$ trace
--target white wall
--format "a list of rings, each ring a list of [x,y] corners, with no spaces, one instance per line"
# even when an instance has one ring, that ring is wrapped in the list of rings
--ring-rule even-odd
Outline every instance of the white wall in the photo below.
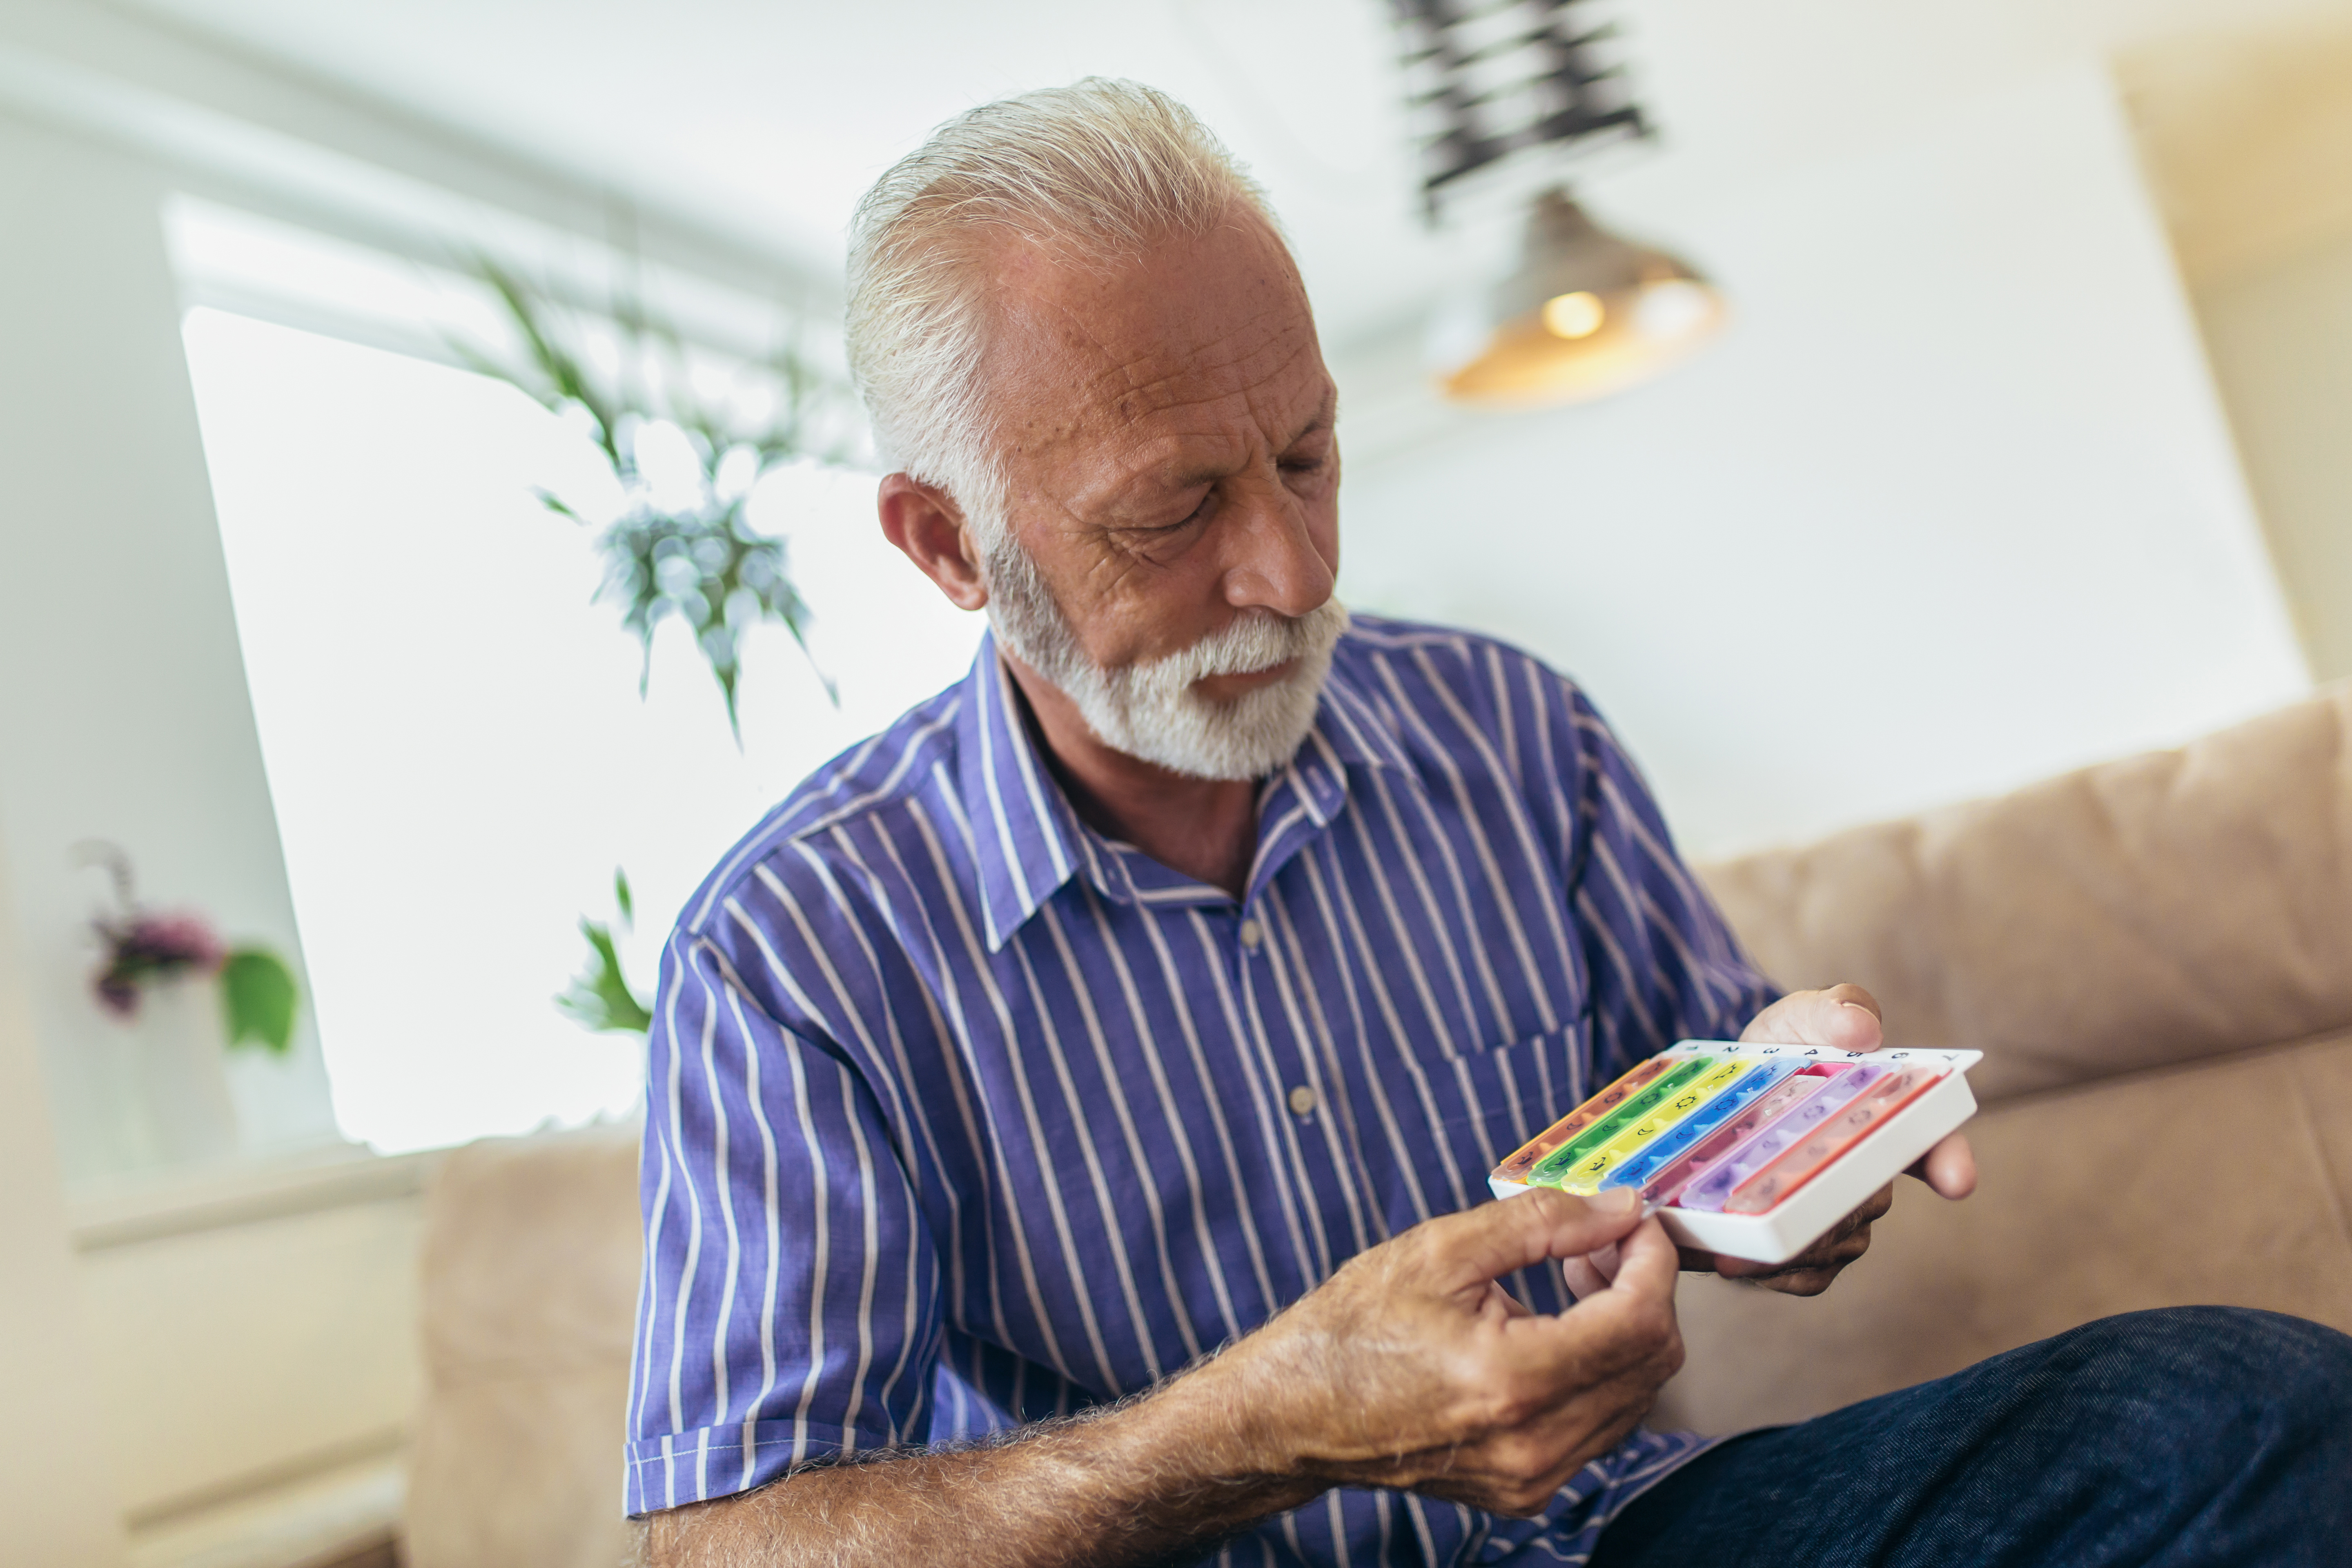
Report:
[[[2200,289],[2197,302],[2215,374],[2231,414],[2284,582],[2316,674],[2325,679],[2352,675],[2352,231]]]
[[[142,1107],[140,1053],[170,1047],[164,1018],[128,1030],[98,1011],[87,987],[96,952],[87,923],[105,890],[101,877],[73,866],[71,847],[83,839],[111,839],[131,853],[148,901],[205,910],[227,939],[263,941],[301,971],[300,950],[251,714],[179,332],[179,305],[162,242],[159,175],[79,141],[0,117],[0,468],[10,476],[10,508],[1,527],[9,602],[0,635],[0,847],[15,870],[14,911],[28,1009],[56,1103],[58,1147],[69,1178],[155,1164],[162,1152]],[[316,1037],[306,1013],[289,1061],[241,1053],[226,1068],[247,1152],[312,1144],[334,1137]]]
[[[1358,605],[1478,625],[1529,646],[1585,682],[1645,763],[1685,845],[1701,854],[1788,838],[2016,784],[2099,757],[2175,741],[2296,696],[2308,682],[2235,466],[2186,305],[2104,71],[2092,60],[2013,78],[1895,133],[1704,191],[1631,175],[1609,186],[1619,205],[1714,272],[1738,315],[1725,341],[1661,382],[1601,405],[1507,416],[1442,414],[1402,383],[1402,355],[1342,357],[1345,483],[1343,591]]]

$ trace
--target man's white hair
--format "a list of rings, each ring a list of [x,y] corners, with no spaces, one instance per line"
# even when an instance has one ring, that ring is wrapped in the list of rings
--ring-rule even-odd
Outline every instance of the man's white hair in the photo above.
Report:
[[[990,316],[984,253],[1012,238],[1083,263],[1139,258],[1154,239],[1212,233],[1237,200],[1275,226],[1261,188],[1192,111],[1168,95],[1133,81],[1091,78],[984,104],[950,120],[883,175],[861,200],[853,221],[848,260],[848,361],[887,461],[955,498],[983,546],[1002,541],[1003,485],[980,384]]]

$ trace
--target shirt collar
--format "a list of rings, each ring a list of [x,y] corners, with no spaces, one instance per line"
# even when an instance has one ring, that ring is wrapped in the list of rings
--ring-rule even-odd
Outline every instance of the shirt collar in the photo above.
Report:
[[[1002,662],[992,631],[984,634],[971,670],[964,680],[956,720],[960,795],[971,829],[987,949],[993,953],[1069,879],[1082,870],[1105,895],[1119,901],[1160,900],[1176,890],[1139,888],[1134,852],[1111,843],[1081,821],[1029,734],[1017,689]],[[1261,805],[1261,858],[1278,800],[1295,799],[1318,830],[1344,808],[1349,766],[1411,769],[1391,703],[1334,665],[1320,694],[1316,722],[1291,762],[1270,780]]]
[[[993,953],[1072,874],[1079,859],[1078,838],[1084,827],[1031,741],[1016,690],[1000,658],[992,631],[984,634],[963,690],[957,718],[960,795],[972,837],[988,950]]]
[[[1336,662],[1325,679],[1314,730],[1301,750],[1302,757],[1314,749],[1318,738],[1327,743],[1332,756],[1342,765],[1378,766],[1410,773],[1413,766],[1400,737],[1400,725],[1394,707],[1385,693],[1367,686]]]

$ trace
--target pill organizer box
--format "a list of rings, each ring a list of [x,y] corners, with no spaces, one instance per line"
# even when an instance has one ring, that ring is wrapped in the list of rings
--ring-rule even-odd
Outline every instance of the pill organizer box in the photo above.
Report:
[[[1964,1074],[1982,1058],[1975,1051],[1890,1049],[1859,1054],[1802,1046],[1686,1040],[1637,1066],[1501,1162],[1489,1180],[1497,1197],[1549,1184],[1585,1196],[1632,1184],[1677,1242],[1690,1247],[1770,1264],[1794,1258],[1973,1114],[1977,1107]]]

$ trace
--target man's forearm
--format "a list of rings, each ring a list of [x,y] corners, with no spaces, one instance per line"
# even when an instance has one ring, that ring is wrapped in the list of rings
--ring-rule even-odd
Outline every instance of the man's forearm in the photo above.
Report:
[[[1590,1201],[1542,1187],[1517,1197],[1427,1221],[1360,1255],[1251,1334],[1139,1398],[990,1445],[808,1468],[754,1492],[654,1515],[646,1543],[651,1568],[844,1568],[856,1564],[948,1562],[974,1568],[1126,1568],[1196,1560],[1270,1514],[1306,1504],[1334,1485],[1420,1490],[1454,1502],[1527,1517],[1542,1512],[1568,1480],[1631,1429],[1683,1359],[1673,1308],[1675,1247],[1630,1190]],[[1539,1315],[1507,1296],[1497,1277],[1541,1262],[1587,1258],[1604,1247],[1617,1250],[1616,1273],[1565,1314]]]
[[[988,1445],[807,1468],[753,1492],[656,1514],[648,1523],[646,1558],[652,1568],[738,1568],[950,1561],[975,1568],[1047,1568],[1080,1563],[1106,1568],[1195,1560],[1265,1515],[1311,1500],[1320,1484],[1268,1473],[1267,1444],[1249,1427],[1250,1414],[1208,1387],[1200,1369],[1137,1399],[1069,1420],[1045,1424]]]

